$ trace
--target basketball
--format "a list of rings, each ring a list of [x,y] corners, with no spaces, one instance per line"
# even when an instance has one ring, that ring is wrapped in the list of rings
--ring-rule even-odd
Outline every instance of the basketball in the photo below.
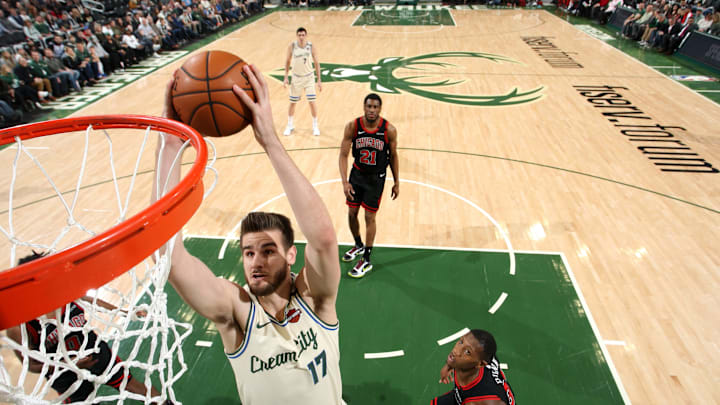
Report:
[[[214,50],[199,53],[188,59],[176,73],[172,94],[173,105],[181,120],[195,129],[203,136],[222,137],[234,134],[245,128],[252,120],[252,113],[233,92],[232,88],[235,83],[242,88],[252,99],[256,100],[255,94],[242,69],[246,64],[242,59],[231,53]]]

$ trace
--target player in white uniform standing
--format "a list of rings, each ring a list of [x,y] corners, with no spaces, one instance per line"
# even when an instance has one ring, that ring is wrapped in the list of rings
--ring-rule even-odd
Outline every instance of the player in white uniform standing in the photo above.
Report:
[[[297,41],[293,41],[288,48],[285,66],[285,74],[283,84],[285,88],[288,84],[288,76],[290,68],[292,67],[292,77],[289,94],[290,103],[288,113],[288,123],[283,135],[290,136],[295,127],[293,121],[296,104],[304,92],[308,101],[313,119],[313,136],[319,136],[320,132],[318,124],[317,109],[315,102],[317,96],[315,92],[315,80],[317,77],[317,86],[318,92],[322,90],[322,86],[320,72],[320,65],[317,57],[317,53],[316,49],[311,42],[307,41],[307,32],[305,28],[301,27],[296,30]]]
[[[187,252],[179,234],[172,248],[172,265],[169,281],[186,303],[201,315],[212,321],[220,334],[226,354],[235,374],[238,392],[243,405],[298,404],[342,404],[342,385],[339,366],[338,320],[335,306],[340,278],[338,247],[334,229],[326,207],[316,191],[292,161],[277,137],[273,122],[267,83],[256,66],[243,68],[258,98],[254,103],[238,86],[234,87],[235,94],[252,110],[254,136],[265,151],[282,185],[301,230],[307,239],[304,266],[296,277],[290,271],[298,252],[293,244],[293,231],[288,217],[272,213],[251,213],[243,220],[240,238],[246,287],[217,276],[201,261]],[[166,145],[158,155],[156,182],[164,183],[164,179],[169,175],[168,191],[180,180],[180,165],[171,168],[175,156],[183,144],[178,137],[161,134],[158,143],[164,138]],[[177,119],[170,97],[171,81],[166,94],[164,117]]]

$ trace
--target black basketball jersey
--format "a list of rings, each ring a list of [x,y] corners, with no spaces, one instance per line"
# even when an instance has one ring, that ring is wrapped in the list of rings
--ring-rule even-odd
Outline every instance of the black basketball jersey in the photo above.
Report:
[[[472,401],[495,400],[499,400],[503,401],[508,405],[515,405],[515,398],[510,386],[506,380],[497,360],[493,358],[493,361],[485,367],[481,369],[477,377],[470,384],[461,387],[455,379],[455,388],[446,394],[433,400],[430,405],[454,404],[461,405]]]
[[[380,122],[377,128],[371,132],[367,131],[362,124],[362,118],[356,118],[356,132],[353,139],[352,148],[352,153],[355,160],[353,164],[354,167],[364,173],[384,173],[388,164],[390,163],[390,149],[387,134],[388,123],[384,118],[379,117]]]
[[[44,325],[45,331],[45,339],[44,344],[47,353],[56,353],[59,339],[57,328],[53,323],[47,323]],[[82,327],[86,322],[84,309],[74,301],[69,304],[70,310],[68,324],[73,327]],[[74,331],[64,336],[66,350],[79,350],[85,338],[82,331]],[[42,326],[38,318],[26,323],[32,344],[36,348],[40,346],[41,330]],[[94,347],[97,335],[91,331],[88,334],[88,341],[86,349]],[[66,312],[66,305],[62,310],[62,318],[58,322],[65,320]]]

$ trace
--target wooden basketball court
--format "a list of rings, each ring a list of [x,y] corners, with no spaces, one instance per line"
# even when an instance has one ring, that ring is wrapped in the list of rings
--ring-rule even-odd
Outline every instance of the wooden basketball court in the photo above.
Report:
[[[344,198],[338,178],[338,149],[345,123],[362,114],[362,98],[373,90],[383,97],[383,115],[399,129],[401,196],[393,202],[386,193],[378,218],[377,245],[508,250],[508,240],[515,251],[561,252],[573,273],[599,335],[598,356],[609,355],[608,363],[616,372],[624,401],[640,404],[720,401],[719,375],[720,263],[720,155],[718,126],[719,106],[543,10],[449,10],[455,25],[369,25],[354,25],[362,11],[275,12],[206,47],[232,52],[261,67],[270,83],[276,127],[280,135],[286,123],[287,92],[273,75],[282,74],[286,48],[300,25],[306,28],[323,66],[323,87],[318,99],[321,135],[313,138],[308,104],[301,100],[296,111],[294,135],[281,139],[300,168],[316,186],[332,215],[340,242],[351,243]],[[220,177],[217,186],[185,228],[186,235],[226,236],[247,212],[282,194],[282,189],[249,129],[238,135],[216,141]],[[117,113],[161,115],[164,85],[184,58],[80,111],[77,115]],[[78,169],[62,174],[82,141],[79,136],[46,141],[36,155],[52,161],[63,190],[72,189]],[[40,203],[36,219],[23,224],[23,232],[43,234],[46,227],[60,219],[43,217]],[[33,184],[24,184],[17,196],[30,203],[46,195]],[[287,201],[279,197],[262,208],[290,214]],[[85,185],[107,180],[106,172],[87,170]],[[131,140],[114,144],[118,155],[138,148]],[[487,289],[481,279],[456,285],[456,289]],[[15,153],[0,150],[0,167],[9,168]],[[373,289],[373,276],[386,270],[380,265],[362,281],[367,290]],[[111,190],[99,186],[86,197],[101,200]],[[152,177],[139,175],[136,187],[147,191]],[[151,152],[141,163],[141,171],[154,167]],[[132,195],[138,205],[147,204],[149,195]],[[500,351],[523,352],[522,347],[505,348],[499,340]],[[127,159],[120,173],[131,171],[133,159]],[[7,201],[8,174],[0,180]],[[526,392],[523,403],[541,403]],[[483,328],[482,317],[466,327]],[[549,366],[541,378],[553,380]],[[436,268],[436,272],[452,272],[453,268]],[[513,384],[513,364],[507,375]],[[573,353],[556,353],[560,359]],[[417,381],[424,386],[436,381]]]

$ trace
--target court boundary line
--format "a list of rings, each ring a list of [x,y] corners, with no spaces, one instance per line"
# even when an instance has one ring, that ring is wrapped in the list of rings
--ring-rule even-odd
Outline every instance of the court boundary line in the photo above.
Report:
[[[351,22],[350,27],[354,27],[358,19],[364,14],[365,10],[360,10],[360,11],[353,21]]]
[[[716,107],[720,108],[720,104],[711,99],[708,98],[699,93],[695,90],[678,82],[651,66],[642,62],[633,56],[613,46],[606,42],[593,37],[592,36],[577,28],[573,24],[546,10],[543,11],[563,22],[573,27],[576,31],[581,32],[585,35],[596,40],[601,43],[624,55],[626,57],[638,64],[648,68],[652,71],[680,87],[687,90],[706,101],[708,101]]]
[[[453,22],[454,26],[455,27],[459,27],[459,26],[454,18],[452,11],[452,10],[449,9],[447,10]]]
[[[560,254],[561,259],[574,288],[577,296],[585,312],[588,321],[594,334],[603,355],[610,370],[612,376],[615,381],[616,385],[625,404],[630,405],[632,404],[622,382],[619,374],[610,355],[605,343],[601,336],[600,332],[584,296],[564,253],[562,251]]]

